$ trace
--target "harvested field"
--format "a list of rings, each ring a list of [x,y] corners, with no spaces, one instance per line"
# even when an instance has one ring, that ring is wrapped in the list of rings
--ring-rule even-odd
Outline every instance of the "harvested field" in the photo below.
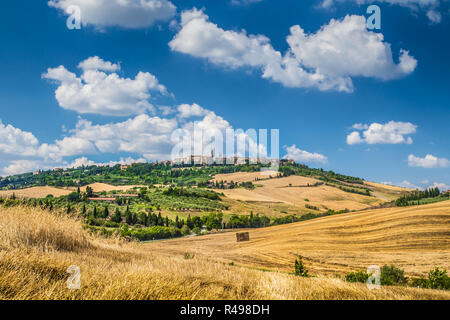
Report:
[[[152,300],[243,299],[291,299],[450,299],[450,293],[445,291],[398,287],[383,287],[379,290],[368,290],[364,284],[351,283],[332,277],[304,278],[282,273],[268,272],[233,266],[214,261],[219,256],[226,254],[221,248],[226,243],[211,245],[212,236],[195,238],[209,244],[204,248],[212,250],[190,259],[184,259],[184,253],[199,249],[195,246],[176,251],[171,241],[161,242],[156,245],[140,245],[124,242],[118,239],[106,239],[92,235],[82,228],[79,221],[65,216],[55,216],[48,212],[37,209],[15,207],[7,209],[0,208],[0,227],[3,231],[0,235],[0,299],[46,299],[93,299]],[[81,283],[80,290],[69,290],[66,285],[69,275],[66,270],[73,264],[81,269]],[[257,239],[252,239],[252,231],[249,242],[240,243],[242,250],[247,244],[248,260],[252,255],[251,246],[262,242],[262,234],[257,235]],[[252,265],[258,265],[258,260],[256,256],[254,261],[248,261]],[[283,233],[279,233],[278,241],[283,238]],[[196,244],[183,240],[185,245]],[[224,236],[231,236],[236,240],[233,232]],[[166,245],[168,250],[162,250]]]
[[[410,275],[418,276],[423,275],[435,266],[440,266],[450,270],[450,201],[415,207],[377,209],[325,217],[298,223],[259,229],[250,229],[250,242],[236,243],[235,231],[186,239],[173,240],[142,245],[150,250],[161,254],[174,255],[187,251],[220,261],[231,262],[241,265],[274,270],[292,271],[293,262],[296,254],[303,255],[306,263],[312,274],[325,275],[344,274],[352,270],[365,269],[370,265],[394,264],[404,269]]]
[[[65,189],[46,186],[42,186],[40,187],[35,187],[23,189],[15,190],[0,191],[0,198],[6,198],[10,197],[14,194],[18,198],[44,198],[48,195],[52,195],[56,197],[67,195],[73,191]]]
[[[100,192],[121,191],[126,191],[135,188],[144,187],[146,186],[136,185],[131,185],[115,186],[103,183],[95,183],[88,185],[88,186],[92,188],[94,192]],[[87,186],[85,186],[80,188],[81,191],[85,193]],[[70,189],[76,190],[76,188],[72,188]]]

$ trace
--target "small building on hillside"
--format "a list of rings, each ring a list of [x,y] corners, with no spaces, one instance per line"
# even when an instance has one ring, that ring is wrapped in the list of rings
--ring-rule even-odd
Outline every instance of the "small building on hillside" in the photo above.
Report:
[[[90,197],[92,198],[88,198],[88,200],[95,201],[109,202],[113,202],[117,199],[115,198],[99,197],[98,198],[94,197]]]
[[[117,194],[114,196],[121,197],[139,197],[139,195],[135,194]]]

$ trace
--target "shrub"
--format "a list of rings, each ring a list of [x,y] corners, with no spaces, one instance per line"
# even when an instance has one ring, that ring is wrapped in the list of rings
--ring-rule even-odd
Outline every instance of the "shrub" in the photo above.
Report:
[[[303,257],[300,255],[298,255],[295,261],[294,267],[295,273],[295,275],[303,277],[309,277],[308,271],[303,261]]]
[[[120,223],[119,223],[112,221],[106,221],[105,226],[106,227],[112,228],[116,228],[120,227]]]
[[[450,290],[450,278],[447,274],[447,270],[443,269],[442,270],[437,267],[435,269],[431,270],[428,274],[427,278],[422,277],[413,279],[411,283],[412,286],[423,288],[437,289],[446,290]]]
[[[185,235],[189,235],[191,231],[190,230],[188,226],[187,225],[183,225],[183,228],[182,226],[181,231],[182,235],[187,236]]]
[[[439,267],[434,268],[436,269],[431,270],[428,274],[428,278],[430,285],[431,288],[436,289],[450,290],[450,278],[447,274],[447,270],[444,269],[440,270]]]
[[[404,270],[398,268],[393,265],[389,266],[388,265],[384,265],[381,269],[381,285],[402,285],[406,284],[408,280],[406,276],[404,274]]]
[[[86,219],[86,223],[91,226],[102,226],[106,223],[105,222],[103,219],[93,218],[95,217],[90,217]]]
[[[431,288],[431,286],[429,280],[429,279],[422,277],[418,278],[416,278],[412,279],[411,284],[411,286],[415,287],[424,288]]]
[[[182,235],[178,229],[175,230],[167,227],[157,226],[153,226],[148,228],[132,229],[126,228],[128,227],[123,227],[121,231],[121,236],[126,237],[130,237],[135,238],[141,241],[154,240],[162,239],[166,239]]]
[[[190,259],[194,259],[195,255],[196,254],[190,254],[192,253],[185,252],[184,255],[184,259],[188,260]]]
[[[345,280],[348,282],[359,282],[363,283],[367,282],[369,275],[365,272],[361,270],[357,270],[359,271],[349,273],[345,276]]]

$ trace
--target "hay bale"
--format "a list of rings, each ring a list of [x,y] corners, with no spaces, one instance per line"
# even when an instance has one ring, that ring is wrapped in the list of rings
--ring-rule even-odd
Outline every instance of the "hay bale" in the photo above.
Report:
[[[236,236],[237,242],[249,241],[250,240],[249,233],[250,232],[246,232],[242,233],[236,233]]]

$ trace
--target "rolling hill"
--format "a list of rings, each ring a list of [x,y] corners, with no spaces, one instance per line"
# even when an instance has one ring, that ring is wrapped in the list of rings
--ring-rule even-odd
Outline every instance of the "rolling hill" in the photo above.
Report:
[[[228,232],[198,237],[152,243],[143,245],[150,251],[168,255],[179,255],[185,252],[191,252],[197,255],[220,261],[264,269],[290,271],[296,254],[302,254],[312,274],[326,275],[343,274],[352,270],[365,269],[372,264],[393,264],[402,268],[410,275],[423,275],[436,265],[450,269],[450,200],[429,205],[403,208],[389,208],[363,211],[325,217],[303,222],[266,228],[250,230],[250,242],[236,243],[235,232]]]
[[[239,188],[220,190],[215,190],[224,194],[227,199],[234,200],[230,202],[231,211],[242,213],[252,210],[256,212],[264,212],[269,215],[279,214],[281,211],[303,213],[311,212],[313,207],[318,208],[312,212],[326,211],[330,209],[335,211],[344,210],[359,210],[377,206],[388,201],[391,201],[412,190],[403,188],[391,186],[365,181],[361,184],[337,183],[325,183],[317,178],[293,175],[285,177],[269,178],[258,172],[247,173],[243,172],[216,175],[212,181],[237,182],[251,182],[255,185],[254,189]],[[270,206],[276,209],[272,214],[266,212],[265,207]],[[370,195],[359,194],[364,190],[368,190]],[[360,193],[350,192],[354,190]]]

